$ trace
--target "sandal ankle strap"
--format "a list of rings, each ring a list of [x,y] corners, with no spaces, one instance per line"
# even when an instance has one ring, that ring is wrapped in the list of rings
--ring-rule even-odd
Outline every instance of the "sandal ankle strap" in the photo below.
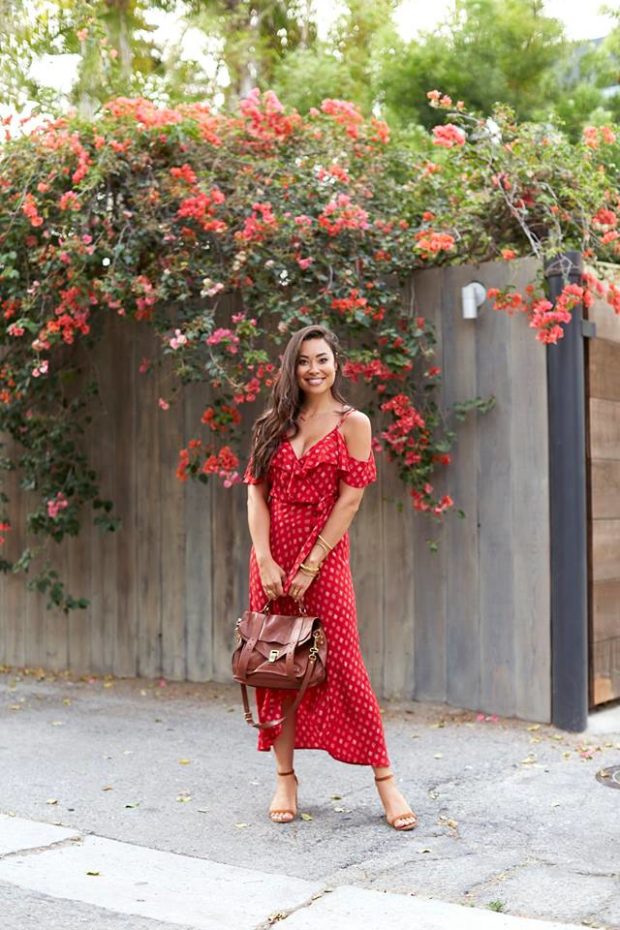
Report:
[[[294,775],[295,773],[294,769],[287,772],[281,772],[277,771],[277,774],[281,776],[283,776]]]
[[[389,779],[394,778],[394,774],[390,772],[390,774],[382,776],[379,777],[375,776],[375,782],[380,782]]]

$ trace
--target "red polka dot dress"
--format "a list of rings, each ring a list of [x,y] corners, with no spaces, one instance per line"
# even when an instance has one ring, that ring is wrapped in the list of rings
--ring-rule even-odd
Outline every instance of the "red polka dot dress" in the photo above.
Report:
[[[304,602],[308,612],[321,617],[328,640],[327,680],[322,684],[308,689],[296,713],[295,749],[324,749],[338,760],[352,764],[389,766],[380,711],[360,650],[355,599],[349,561],[349,536],[346,532],[322,562],[320,573],[306,591]],[[289,441],[284,440],[273,455],[267,477],[269,485],[270,547],[273,558],[287,573],[285,589],[315,544],[337,498],[341,479],[353,487],[364,487],[376,480],[376,467],[372,450],[367,461],[358,460],[349,455],[341,429],[342,419],[338,425],[298,457]],[[281,693],[276,689],[256,688],[258,719],[263,722],[281,716]],[[249,588],[250,610],[261,610],[267,602],[261,583],[253,546],[250,555]],[[298,604],[286,594],[271,604],[271,612],[286,615],[298,615]],[[281,725],[259,731],[257,749],[268,751],[282,729]],[[251,476],[249,463],[244,476],[244,483],[260,483]]]

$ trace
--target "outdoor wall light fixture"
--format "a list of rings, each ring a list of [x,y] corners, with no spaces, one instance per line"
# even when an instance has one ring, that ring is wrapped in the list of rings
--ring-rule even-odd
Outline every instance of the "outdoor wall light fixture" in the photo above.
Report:
[[[479,282],[475,281],[465,286],[461,289],[462,299],[462,315],[464,319],[475,319],[478,315],[478,309],[484,302],[486,298],[486,288]]]

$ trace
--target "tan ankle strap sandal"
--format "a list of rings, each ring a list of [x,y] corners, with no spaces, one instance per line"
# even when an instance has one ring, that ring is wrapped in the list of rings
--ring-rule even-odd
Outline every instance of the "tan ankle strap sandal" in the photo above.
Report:
[[[286,809],[269,809],[269,818],[275,823],[289,823],[296,818],[297,813],[296,810]],[[283,777],[293,775],[295,779],[296,784],[298,784],[298,780],[294,770],[295,769],[285,772],[277,771],[277,775]],[[283,815],[281,814],[290,815],[286,820],[279,819],[277,815]]]
[[[386,816],[387,823],[398,831],[406,831],[414,829],[417,825],[417,817],[415,813],[409,809],[404,812],[396,815],[390,819]],[[395,777],[393,773],[381,776],[375,776],[375,782],[382,782]],[[402,820],[411,821],[396,825],[398,820]]]

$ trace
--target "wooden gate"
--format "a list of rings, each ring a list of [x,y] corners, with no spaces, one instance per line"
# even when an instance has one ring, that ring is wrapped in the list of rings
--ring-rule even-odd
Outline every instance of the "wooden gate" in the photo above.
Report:
[[[620,320],[603,301],[596,301],[587,314],[596,324],[596,338],[586,340],[586,361],[589,427],[588,460],[589,489],[590,607],[590,705],[597,705],[620,697]]]

